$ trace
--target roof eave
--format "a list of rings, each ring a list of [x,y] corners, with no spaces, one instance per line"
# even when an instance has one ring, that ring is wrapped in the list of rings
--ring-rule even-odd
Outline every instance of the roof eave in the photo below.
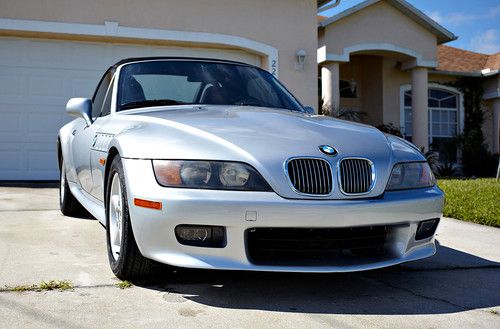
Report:
[[[436,36],[438,44],[441,44],[456,40],[458,37],[426,15],[421,11],[404,0],[385,0],[397,8],[403,13],[424,27]],[[323,21],[318,24],[319,29],[323,28],[343,18],[355,13],[382,0],[367,0],[346,10]]]
[[[484,72],[485,71],[467,72],[454,71],[438,70],[432,70],[428,73],[440,75],[454,76],[471,77],[478,77],[478,78],[482,77],[486,77],[493,76],[500,73],[499,70],[490,71]]]

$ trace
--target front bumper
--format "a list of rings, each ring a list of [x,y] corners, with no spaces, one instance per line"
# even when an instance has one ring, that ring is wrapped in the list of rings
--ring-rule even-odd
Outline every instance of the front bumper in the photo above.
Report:
[[[272,192],[250,192],[201,190],[161,187],[157,183],[149,160],[122,159],[126,176],[130,215],[136,241],[141,252],[146,257],[167,264],[180,267],[214,269],[307,272],[344,272],[375,269],[432,256],[435,252],[434,236],[417,242],[414,237],[420,221],[441,217],[444,198],[443,193],[437,187],[426,189],[392,192],[386,192],[383,198],[350,200],[293,200],[285,199]],[[291,266],[255,265],[249,260],[245,233],[249,228],[268,227],[318,228],[334,228],[368,226],[386,225],[390,226],[385,245],[388,252],[381,257],[363,258],[326,266]],[[182,245],[177,241],[174,231],[176,226],[182,224],[217,225],[226,227],[226,246],[222,248],[208,248]],[[162,211],[133,206],[134,197],[162,202]]]

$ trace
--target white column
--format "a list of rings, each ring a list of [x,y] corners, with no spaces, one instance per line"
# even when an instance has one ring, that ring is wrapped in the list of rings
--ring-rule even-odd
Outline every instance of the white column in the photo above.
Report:
[[[322,85],[322,93],[323,107],[329,109],[330,116],[334,114],[334,110],[338,110],[340,103],[340,91],[339,62],[328,62],[323,65],[321,69]]]
[[[412,126],[413,130],[412,139],[413,144],[419,148],[424,147],[425,151],[429,150],[429,140],[428,93],[428,73],[427,68],[417,67],[412,70]]]
[[[497,98],[493,100],[493,153],[500,154],[500,140],[499,142],[500,136],[500,98]]]

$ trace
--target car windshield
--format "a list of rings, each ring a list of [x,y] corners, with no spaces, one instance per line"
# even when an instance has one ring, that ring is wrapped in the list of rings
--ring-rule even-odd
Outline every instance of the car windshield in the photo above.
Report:
[[[155,60],[128,64],[123,66],[120,73],[117,111],[141,107],[192,104],[230,105],[267,107],[299,111],[303,111],[301,104],[269,73],[263,70],[242,64],[196,61]]]

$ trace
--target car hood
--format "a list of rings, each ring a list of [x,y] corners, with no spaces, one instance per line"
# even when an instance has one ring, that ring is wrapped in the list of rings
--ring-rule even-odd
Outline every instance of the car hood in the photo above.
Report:
[[[256,168],[281,195],[288,197],[297,197],[290,189],[284,168],[285,161],[292,157],[320,157],[328,160],[332,165],[334,172],[339,160],[346,157],[361,157],[370,159],[375,165],[378,179],[386,182],[394,161],[391,144],[383,133],[373,127],[323,116],[313,115],[285,110],[244,106],[182,106],[180,107],[159,107],[125,111],[114,117],[123,124],[116,124],[115,128],[121,127],[126,129],[116,132],[124,145],[129,145],[123,156],[137,158],[166,159],[192,159],[227,160],[247,162]],[[319,151],[319,145],[330,145],[338,151],[338,155],[334,157],[325,155]],[[385,182],[372,190],[373,195],[382,194],[385,187]],[[124,122],[134,122],[128,125]]]

